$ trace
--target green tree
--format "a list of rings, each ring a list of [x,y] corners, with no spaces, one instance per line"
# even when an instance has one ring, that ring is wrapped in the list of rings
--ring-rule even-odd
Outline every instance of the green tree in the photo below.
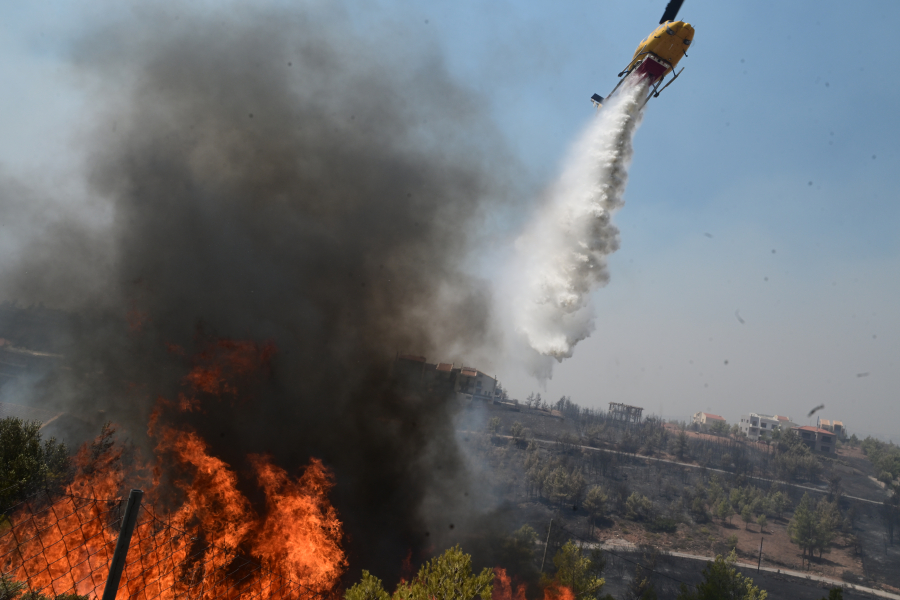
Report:
[[[559,503],[568,498],[569,490],[569,475],[564,466],[559,466],[548,473],[544,486],[548,489],[551,501]]]
[[[396,600],[471,600],[479,596],[482,600],[490,600],[494,573],[490,568],[485,568],[478,575],[473,574],[471,556],[464,553],[458,545],[447,550],[441,555],[430,560],[422,566],[414,579],[410,582],[401,582],[392,598]]]
[[[652,502],[645,496],[637,492],[633,492],[627,499],[625,504],[626,512],[626,516],[630,519],[638,521],[645,520],[649,520],[652,512]]]
[[[724,523],[726,519],[730,522],[732,515],[733,517],[734,511],[731,504],[728,500],[723,498],[720,502],[716,510],[716,514],[722,521]]]
[[[371,574],[366,570],[362,570],[362,580],[346,591],[344,596],[345,600],[390,600],[390,596],[384,589],[381,580]]]
[[[501,421],[499,417],[494,417],[489,420],[487,427],[487,431],[492,435],[497,434],[500,429]]]
[[[691,513],[695,521],[699,523],[704,523],[708,521],[709,517],[702,499],[700,495],[697,495],[692,502],[691,507]]]
[[[838,587],[834,587],[836,588],[831,588],[827,597],[823,597],[822,600],[843,600],[842,588]]]
[[[520,422],[516,421],[510,427],[510,434],[515,442],[517,443],[524,440],[525,432],[525,428]]]
[[[682,584],[677,600],[766,600],[767,592],[760,589],[753,584],[753,580],[740,574],[734,566],[737,558],[733,550],[727,557],[717,556],[714,562],[708,562],[703,571],[704,580],[691,591],[686,585]]]
[[[567,497],[570,502],[578,503],[584,494],[587,485],[580,469],[576,469],[570,473],[567,480]]]
[[[68,448],[53,438],[42,442],[40,430],[41,423],[37,421],[26,421],[13,417],[0,419],[0,512],[37,487],[51,485],[65,476],[69,468]]]
[[[791,541],[797,544],[801,549],[803,558],[810,559],[817,542],[817,527],[816,516],[812,505],[812,501],[809,497],[807,493],[805,493],[796,509],[788,527],[788,531],[791,537]]]
[[[688,443],[688,437],[684,428],[682,428],[679,432],[675,442],[675,448],[676,456],[680,459],[678,460],[683,460],[688,451],[689,444]]]
[[[709,427],[709,432],[717,435],[726,436],[730,432],[730,428],[725,421],[714,421]]]
[[[12,600],[16,598],[25,590],[26,586],[25,584],[11,579],[10,576],[4,573],[0,573],[0,600]]]
[[[790,501],[787,495],[780,491],[775,491],[770,495],[769,499],[771,507],[779,518],[783,515],[784,512],[790,508]]]
[[[750,523],[753,522],[753,516],[751,510],[750,504],[745,504],[741,513],[741,517],[745,524],[745,530],[747,530]]]
[[[585,556],[581,550],[571,539],[558,550],[553,559],[556,572],[552,582],[544,582],[558,586],[562,586],[570,590],[573,596],[577,600],[596,597],[605,583],[604,579],[599,577],[604,562],[599,552],[592,553],[591,557]]]
[[[767,524],[767,519],[765,514],[761,514],[757,517],[756,521],[758,525],[760,528],[760,533],[764,532],[764,530]]]
[[[8,574],[0,573],[0,600],[88,600],[88,595],[83,596],[73,593],[65,593],[53,596],[47,596],[35,591],[24,592],[27,588],[26,584],[13,580]]]
[[[594,525],[597,518],[606,513],[606,505],[608,497],[601,486],[592,486],[588,492],[583,503],[584,508],[588,511],[591,525],[591,532],[593,532]]]
[[[837,503],[822,500],[818,503],[815,514],[816,526],[814,550],[818,551],[820,559],[823,552],[828,548],[835,536],[840,523],[840,514],[837,507]]]
[[[716,506],[724,495],[724,490],[720,483],[719,476],[714,474],[710,479],[708,490],[708,497],[710,501],[710,506]]]

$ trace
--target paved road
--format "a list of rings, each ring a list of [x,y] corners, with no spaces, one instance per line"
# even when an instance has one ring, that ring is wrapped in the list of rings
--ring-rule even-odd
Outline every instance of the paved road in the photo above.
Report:
[[[804,572],[766,566],[761,566],[759,570],[770,572],[823,583],[830,585],[871,594],[880,597],[895,600],[900,600],[900,595],[895,594],[880,590],[852,584],[839,580]],[[588,543],[584,546],[599,548],[603,550],[630,552],[636,552],[640,549],[633,543],[620,539],[618,540],[611,540],[601,543]],[[691,554],[673,551],[661,550],[662,553],[672,556],[694,560],[715,561],[714,557]],[[757,569],[757,565],[743,562],[738,560],[735,565],[751,569]]]
[[[590,451],[610,453],[645,460],[672,464],[690,468],[699,469],[704,467],[698,465],[660,458],[641,456],[609,449],[597,448],[586,446],[574,445],[574,447]],[[746,476],[750,479],[783,485],[791,486],[796,488],[820,493],[827,494],[828,490],[814,487],[791,483],[778,480],[755,476]],[[881,505],[883,501],[874,500],[843,494],[842,497],[858,501],[877,505]],[[720,469],[706,467],[708,471],[721,473],[729,475],[733,475],[733,473]],[[534,441],[543,444],[555,444],[555,441],[534,438]],[[512,439],[512,436],[496,436],[507,439]]]

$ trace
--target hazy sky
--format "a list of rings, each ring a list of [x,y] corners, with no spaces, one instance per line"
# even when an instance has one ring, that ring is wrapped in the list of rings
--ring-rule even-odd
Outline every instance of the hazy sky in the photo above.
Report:
[[[651,103],[637,136],[625,207],[615,217],[623,245],[610,262],[611,282],[596,294],[597,329],[554,374],[543,393],[553,401],[563,393],[588,406],[621,400],[673,417],[708,409],[733,421],[747,411],[787,414],[803,424],[809,408],[824,402],[823,418],[842,419],[850,431],[900,438],[900,316],[897,309],[900,292],[900,209],[896,192],[900,89],[895,72],[894,24],[900,20],[900,4],[892,0],[850,4],[816,0],[733,2],[687,0],[679,16],[697,28],[682,78]],[[608,94],[637,45],[657,24],[666,0],[492,2],[367,2],[347,15],[362,31],[383,31],[395,45],[405,38],[434,40],[453,74],[483,97],[531,179],[526,186],[537,190],[553,181],[568,148],[594,113],[588,99],[592,93]],[[89,85],[69,59],[68,48],[86,26],[123,9],[121,3],[70,1],[0,4],[0,73],[6,93],[0,95],[0,172],[76,199],[80,195],[78,141],[85,120]],[[542,388],[521,370],[498,357],[492,368],[517,398]],[[540,197],[537,193],[491,223],[503,245],[528,216]],[[491,277],[505,248],[483,253],[482,273]],[[13,234],[3,231],[0,250],[14,249]],[[222,10],[221,3],[211,3],[192,10]]]

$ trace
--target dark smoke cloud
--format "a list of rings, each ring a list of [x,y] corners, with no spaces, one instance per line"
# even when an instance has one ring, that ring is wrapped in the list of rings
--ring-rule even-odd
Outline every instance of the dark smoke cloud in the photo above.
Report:
[[[250,400],[189,418],[220,456],[241,470],[248,452],[271,452],[277,463],[295,473],[312,456],[322,457],[337,473],[336,504],[345,522],[353,574],[363,567],[391,579],[408,551],[423,552],[429,543],[425,534],[440,518],[421,510],[422,504],[445,508],[434,492],[465,476],[452,422],[452,402],[425,402],[396,393],[389,376],[391,358],[398,349],[447,360],[486,350],[496,335],[490,324],[488,287],[464,269],[486,210],[509,195],[512,174],[508,156],[476,96],[453,81],[433,47],[419,41],[355,34],[336,10],[303,13],[244,11],[204,19],[152,14],[95,31],[77,46],[74,63],[91,78],[98,119],[83,148],[91,194],[109,207],[110,225],[88,227],[75,215],[62,215],[3,272],[3,297],[25,304],[41,302],[76,314],[66,355],[71,371],[44,384],[42,395],[88,417],[102,411],[142,444],[148,413],[158,396],[174,397],[190,361],[167,352],[165,344],[179,344],[190,353],[214,337],[272,341],[277,347],[271,378],[254,386]]]

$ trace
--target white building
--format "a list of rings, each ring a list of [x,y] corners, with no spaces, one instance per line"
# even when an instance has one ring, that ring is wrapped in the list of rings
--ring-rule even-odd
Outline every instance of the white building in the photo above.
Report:
[[[457,392],[473,396],[473,400],[493,401],[497,384],[497,380],[483,372],[471,367],[462,367],[457,378]]]
[[[739,424],[740,430],[745,433],[749,440],[756,441],[764,437],[770,437],[772,432],[777,429],[784,428],[785,423],[790,423],[789,419],[783,417],[766,415],[755,413],[750,413],[741,416]]]

